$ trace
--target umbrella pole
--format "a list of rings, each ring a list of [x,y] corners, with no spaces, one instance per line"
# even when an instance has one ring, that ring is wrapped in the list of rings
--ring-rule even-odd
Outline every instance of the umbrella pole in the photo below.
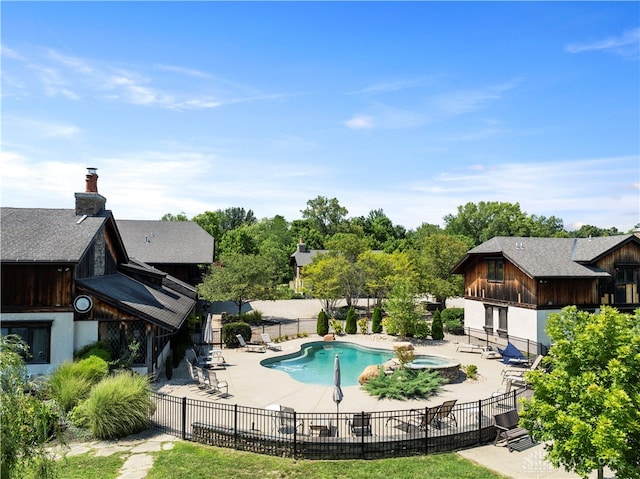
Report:
[[[338,438],[339,434],[339,403],[336,403],[336,435]]]

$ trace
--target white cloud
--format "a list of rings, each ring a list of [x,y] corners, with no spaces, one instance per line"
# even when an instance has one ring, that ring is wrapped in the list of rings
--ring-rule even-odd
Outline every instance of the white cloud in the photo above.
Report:
[[[357,115],[348,120],[344,121],[344,125],[351,129],[370,129],[374,127],[373,118],[369,116],[365,115]]]
[[[467,113],[481,109],[491,102],[501,99],[504,93],[515,88],[521,81],[521,79],[516,79],[500,84],[492,85],[482,88],[452,91],[441,94],[436,96],[431,100],[437,111],[447,116],[454,116]]]
[[[626,31],[621,35],[616,37],[611,37],[601,40],[597,40],[589,42],[576,43],[568,44],[564,49],[569,53],[579,53],[593,51],[601,51],[606,53],[610,53],[630,59],[638,60],[640,47],[640,27],[632,30]]]
[[[425,83],[425,79],[411,79],[409,80],[399,80],[376,83],[355,91],[347,93],[351,95],[373,95],[398,91],[423,85]]]

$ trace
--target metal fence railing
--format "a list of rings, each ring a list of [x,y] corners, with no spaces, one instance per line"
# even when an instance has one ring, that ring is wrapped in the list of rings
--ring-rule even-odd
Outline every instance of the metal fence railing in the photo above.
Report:
[[[528,339],[510,335],[505,338],[500,338],[493,335],[482,329],[478,329],[465,327],[463,335],[456,335],[445,332],[445,339],[449,341],[455,341],[459,343],[467,343],[490,347],[496,351],[498,347],[503,349],[509,341],[526,355],[530,357],[534,357],[540,354],[544,355],[548,354],[549,346]]]
[[[472,402],[454,404],[450,412],[434,418],[430,408],[376,412],[305,413],[279,406],[267,409],[254,408],[154,393],[153,398],[157,407],[151,416],[152,429],[195,442],[264,454],[307,459],[345,459],[395,457],[457,450],[489,442],[496,437],[494,415],[517,407],[519,398],[526,392],[526,388],[518,388],[506,394]]]

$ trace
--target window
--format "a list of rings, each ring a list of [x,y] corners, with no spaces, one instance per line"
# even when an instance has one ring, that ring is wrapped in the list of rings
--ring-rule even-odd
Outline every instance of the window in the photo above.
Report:
[[[25,358],[25,363],[30,364],[45,364],[50,362],[51,326],[51,322],[15,322],[3,321],[1,332],[2,335],[16,335],[21,337],[29,347],[29,355]]]
[[[616,270],[616,282],[618,285],[623,284],[633,284],[636,282],[635,277],[635,268],[621,268]]]
[[[500,307],[502,308],[498,308],[498,312],[499,320],[498,330],[506,332],[508,328],[507,315],[507,308],[506,308]]]
[[[493,312],[494,308],[491,306],[485,305],[485,323],[484,327],[485,331],[491,334],[493,331]]]
[[[504,264],[502,259],[489,259],[488,262],[488,273],[487,277],[489,281],[493,281],[500,282],[504,281]]]

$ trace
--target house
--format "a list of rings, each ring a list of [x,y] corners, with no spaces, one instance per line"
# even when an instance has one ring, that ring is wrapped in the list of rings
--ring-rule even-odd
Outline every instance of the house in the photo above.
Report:
[[[302,292],[304,285],[302,275],[303,268],[311,263],[315,256],[328,252],[328,250],[309,250],[301,238],[298,243],[295,252],[290,257],[289,264],[293,269],[293,279],[290,284],[291,289],[298,293]]]
[[[206,270],[205,266],[210,266],[214,259],[214,238],[195,222],[189,221],[116,220],[116,222],[129,257],[136,259],[165,272],[182,281],[194,286],[202,282]],[[186,241],[190,244],[188,248],[181,247]]]
[[[130,259],[112,213],[105,209],[106,199],[98,193],[96,169],[89,169],[86,179],[86,192],[75,194],[75,209],[18,208],[0,207],[1,319],[2,334],[18,334],[29,344],[31,355],[26,360],[29,374],[47,374],[65,361],[72,359],[75,350],[98,340],[107,342],[116,358],[126,352],[134,339],[140,344],[139,354],[133,359],[137,372],[154,375],[162,368],[170,347],[169,340],[193,310],[196,303],[196,292],[193,287],[141,262]]]
[[[540,353],[550,345],[545,330],[548,314],[559,312],[565,306],[574,305],[581,309],[595,311],[602,305],[612,305],[622,311],[631,311],[640,306],[639,289],[640,263],[640,236],[631,234],[617,236],[582,238],[495,237],[470,250],[451,272],[464,275],[464,294],[465,326],[480,339],[504,344],[508,339],[517,338],[534,344]]]

